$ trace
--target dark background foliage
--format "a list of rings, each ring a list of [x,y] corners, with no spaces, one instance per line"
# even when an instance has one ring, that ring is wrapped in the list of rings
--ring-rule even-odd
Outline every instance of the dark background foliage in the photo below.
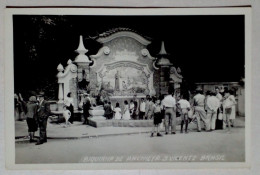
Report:
[[[90,51],[86,55],[96,54],[101,45],[92,38],[113,28],[122,27],[129,28],[148,38],[153,42],[147,47],[152,56],[156,57],[160,50],[161,41],[164,41],[166,50],[170,55],[169,57],[174,66],[181,68],[184,79],[184,84],[189,87],[195,82],[230,82],[239,81],[244,75],[245,49],[244,48],[244,15],[233,15],[227,16],[223,15],[211,16],[51,16],[13,15],[14,37],[14,75],[15,91],[27,94],[31,91],[37,91],[41,90],[45,91],[48,96],[56,100],[58,86],[56,77],[58,64],[61,63],[66,66],[68,59],[74,60],[77,54],[73,51],[78,48],[79,35],[83,35],[85,47]]]

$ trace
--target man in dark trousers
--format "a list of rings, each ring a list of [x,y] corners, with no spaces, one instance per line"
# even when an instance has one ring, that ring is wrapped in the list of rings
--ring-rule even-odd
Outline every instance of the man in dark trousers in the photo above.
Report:
[[[44,92],[40,92],[38,96],[39,98],[39,102],[37,112],[37,117],[39,128],[40,133],[39,135],[40,137],[37,143],[35,144],[38,145],[42,144],[46,142],[47,142],[47,130],[46,132],[47,126],[47,121],[50,114],[50,104],[45,100],[44,99]]]
[[[89,95],[88,93],[84,93],[84,97],[83,108],[83,113],[84,119],[85,119],[83,124],[89,124],[88,119],[89,115],[90,116],[89,112],[91,105]]]

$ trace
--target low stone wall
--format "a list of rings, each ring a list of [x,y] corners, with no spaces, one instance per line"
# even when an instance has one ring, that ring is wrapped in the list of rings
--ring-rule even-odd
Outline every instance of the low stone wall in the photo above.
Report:
[[[152,127],[153,125],[153,120],[114,120],[116,119],[109,120],[105,120],[105,118],[89,118],[89,124],[94,127],[113,127],[111,126],[116,127]]]

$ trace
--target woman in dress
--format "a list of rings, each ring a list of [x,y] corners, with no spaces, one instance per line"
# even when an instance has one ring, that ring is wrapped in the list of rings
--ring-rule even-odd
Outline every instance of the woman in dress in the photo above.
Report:
[[[38,129],[37,118],[36,114],[37,112],[37,101],[35,96],[31,96],[29,99],[29,101],[26,106],[27,109],[26,118],[27,123],[28,127],[28,131],[30,139],[30,142],[36,142],[38,141],[34,140],[34,134],[37,130]]]
[[[230,120],[234,120],[235,118],[235,107],[236,103],[234,95],[230,95],[234,93],[233,92],[229,90],[227,91],[226,91],[224,96],[225,100],[223,102],[223,112],[225,115],[225,119],[228,127],[228,131],[230,131],[230,128],[231,124]]]
[[[115,114],[115,119],[120,120],[122,117],[121,113],[121,109],[118,102],[117,101],[116,106],[114,110]]]
[[[67,98],[65,100],[65,104],[66,108],[70,111],[71,115],[69,119],[69,121],[72,125],[73,124],[74,118],[74,104],[72,96],[71,98],[71,93],[70,91],[67,95]]]
[[[130,106],[129,111],[130,109],[130,114],[131,118],[133,118],[134,110],[135,105],[134,107],[134,101],[132,99],[130,102]]]
[[[231,127],[234,127],[234,121],[236,117],[236,105],[237,103],[235,99],[234,92],[235,91],[230,90],[229,92],[230,94],[229,99],[232,103],[232,107],[230,108],[232,108],[230,116]]]
[[[127,100],[125,100],[124,103],[124,109],[122,119],[125,120],[130,120],[131,119],[130,115],[129,108]]]

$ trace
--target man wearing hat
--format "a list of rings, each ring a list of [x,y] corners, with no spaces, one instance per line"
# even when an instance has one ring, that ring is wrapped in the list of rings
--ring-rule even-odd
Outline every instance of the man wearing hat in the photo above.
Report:
[[[176,117],[176,99],[174,97],[174,93],[175,93],[174,89],[169,89],[169,94],[165,96],[161,103],[162,106],[165,110],[165,132],[166,136],[168,134],[170,130],[169,128],[171,128],[171,132],[172,134],[176,134],[176,126],[177,122]]]
[[[83,124],[88,124],[88,118],[90,114],[89,115],[90,106],[91,108],[90,98],[88,93],[84,93],[83,109],[83,113],[84,119],[85,120]]]
[[[203,121],[205,125],[205,129],[206,131],[210,131],[210,122],[206,115],[205,106],[205,95],[204,97],[203,92],[201,88],[197,88],[196,90],[196,94],[193,98],[193,104],[196,115],[197,122],[197,126],[198,132],[201,132],[201,128],[200,121],[201,120]]]
[[[35,144],[38,145],[42,144],[46,142],[47,142],[47,130],[46,132],[47,126],[47,121],[50,114],[50,104],[45,100],[44,99],[44,92],[40,92],[38,96],[39,99],[39,103],[37,111],[37,116],[38,122],[40,133],[39,135],[40,137],[37,143]]]

